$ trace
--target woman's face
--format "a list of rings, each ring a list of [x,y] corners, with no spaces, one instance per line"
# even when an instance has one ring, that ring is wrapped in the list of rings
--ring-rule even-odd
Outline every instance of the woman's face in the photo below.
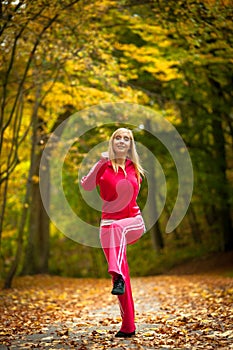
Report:
[[[121,132],[117,133],[113,139],[113,149],[115,153],[116,156],[120,158],[121,157],[126,157],[131,146],[131,141],[129,133],[126,131],[119,131]]]

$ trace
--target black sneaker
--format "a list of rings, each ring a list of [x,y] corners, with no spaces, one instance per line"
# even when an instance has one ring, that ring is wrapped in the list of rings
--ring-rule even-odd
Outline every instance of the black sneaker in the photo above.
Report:
[[[135,335],[135,331],[130,333],[126,333],[121,331],[118,331],[115,335],[115,337],[128,338],[130,338]]]
[[[125,293],[125,283],[122,277],[123,276],[119,276],[118,278],[114,280],[113,288],[111,292],[114,295],[121,295]]]

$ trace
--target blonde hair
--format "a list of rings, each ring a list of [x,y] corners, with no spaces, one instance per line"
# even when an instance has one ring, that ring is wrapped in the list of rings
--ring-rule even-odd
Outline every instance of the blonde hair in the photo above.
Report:
[[[114,131],[110,138],[109,143],[108,152],[109,158],[112,164],[113,168],[115,172],[118,172],[118,166],[116,162],[115,155],[115,153],[113,149],[113,141],[116,136],[122,132],[127,132],[131,142],[130,148],[128,152],[128,158],[133,162],[135,169],[138,181],[140,184],[140,175],[144,176],[144,170],[141,165],[140,163],[139,156],[137,152],[133,134],[131,130],[126,128],[118,128],[118,129]]]

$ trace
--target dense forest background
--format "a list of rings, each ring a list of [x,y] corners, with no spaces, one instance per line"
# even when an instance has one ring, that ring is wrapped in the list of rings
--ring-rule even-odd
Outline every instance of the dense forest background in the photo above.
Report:
[[[231,1],[200,0],[180,1],[150,0],[146,1],[124,0],[85,1],[73,0],[27,0],[9,1],[0,1],[1,26],[0,31],[0,69],[1,83],[0,148],[1,156],[0,201],[1,277],[9,287],[15,274],[27,274],[48,273],[78,277],[107,277],[105,258],[101,250],[80,244],[68,238],[51,223],[42,203],[39,188],[39,168],[41,156],[48,139],[55,129],[72,114],[99,104],[123,101],[144,106],[159,114],[172,123],[184,140],[192,160],[194,175],[194,189],[191,203],[184,219],[173,232],[166,234],[165,228],[177,195],[177,175],[171,158],[159,142],[153,139],[141,128],[135,135],[135,139],[150,149],[160,161],[166,176],[168,195],[164,209],[154,227],[136,244],[128,248],[128,257],[132,275],[147,275],[161,273],[180,262],[210,253],[233,250],[232,208],[233,152],[233,106],[232,102],[233,42],[232,21],[233,9]],[[100,214],[86,206],[80,196],[78,184],[79,165],[90,150],[97,144],[106,141],[114,128],[127,122],[127,116],[116,118],[109,127],[102,128],[92,115],[87,113],[84,118],[80,113],[80,125],[89,127],[89,131],[72,146],[63,166],[63,177],[64,187],[71,206],[85,219],[94,224],[98,222]],[[152,167],[150,174],[155,183],[153,215],[160,200],[156,186],[156,174]],[[143,207],[147,194],[147,182],[145,178],[138,201]],[[153,120],[148,119],[147,129],[153,124]],[[48,193],[50,180],[48,171]]]

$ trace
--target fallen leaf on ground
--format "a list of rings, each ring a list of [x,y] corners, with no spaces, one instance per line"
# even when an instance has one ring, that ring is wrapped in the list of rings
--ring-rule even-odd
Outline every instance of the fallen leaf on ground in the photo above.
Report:
[[[232,349],[233,333],[233,316],[232,312],[233,298],[233,279],[224,277],[203,275],[193,275],[191,276],[161,276],[137,278],[132,278],[132,286],[135,303],[135,311],[137,331],[135,337],[128,339],[121,339],[115,338],[115,333],[119,330],[121,323],[120,313],[117,298],[110,294],[111,286],[111,279],[77,279],[48,276],[18,277],[14,282],[13,289],[0,291],[0,331],[1,343],[5,348],[30,349],[34,348],[49,349],[61,348],[66,349],[120,349],[156,349],[168,348],[175,349],[191,348],[202,349]]]

